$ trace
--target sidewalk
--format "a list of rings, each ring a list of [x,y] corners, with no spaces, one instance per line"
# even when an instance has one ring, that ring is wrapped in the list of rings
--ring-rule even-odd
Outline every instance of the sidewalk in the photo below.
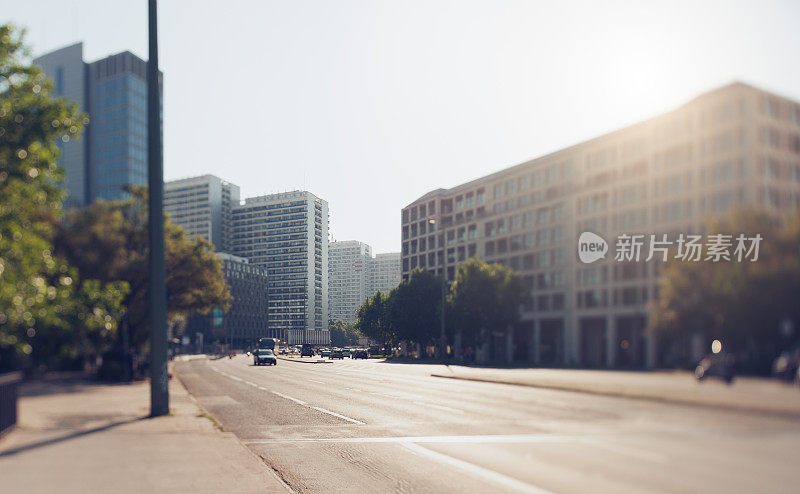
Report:
[[[170,381],[170,416],[149,418],[149,383],[119,384],[101,384],[83,379],[73,378],[26,383],[21,387],[18,427],[0,440],[0,491],[27,493],[149,493],[288,492],[275,473],[231,434],[222,432],[207,418],[177,379]]]
[[[800,390],[788,384],[768,379],[745,377],[736,378],[731,386],[719,380],[711,378],[701,383],[690,372],[672,371],[648,372],[557,369],[491,369],[456,366],[449,366],[447,371],[433,372],[431,376],[436,377],[518,385],[560,390],[584,392],[605,395],[693,405],[708,406],[753,412],[778,414],[800,418]]]

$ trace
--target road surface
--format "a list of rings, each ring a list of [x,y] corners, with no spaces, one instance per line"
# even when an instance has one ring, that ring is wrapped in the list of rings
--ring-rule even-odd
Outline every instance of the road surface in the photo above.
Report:
[[[177,363],[175,370],[188,389],[226,431],[233,432],[274,470],[292,491],[305,493],[340,492],[368,493],[383,492],[528,492],[532,493],[615,492],[790,492],[800,484],[800,421],[788,418],[508,385],[435,378],[428,375],[441,366],[346,360],[322,364],[299,363],[280,360],[278,366],[254,367],[250,358],[197,359]]]

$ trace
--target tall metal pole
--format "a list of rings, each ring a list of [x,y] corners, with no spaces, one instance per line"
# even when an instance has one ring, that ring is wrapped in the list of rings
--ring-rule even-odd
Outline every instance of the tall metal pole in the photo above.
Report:
[[[167,323],[165,258],[163,208],[163,174],[159,82],[157,32],[157,0],[149,0],[149,54],[147,66],[148,150],[148,164],[149,204],[148,213],[149,247],[149,320],[151,329],[150,348],[151,399],[151,416],[161,416],[169,413],[166,335]]]
[[[444,360],[447,356],[446,338],[445,329],[445,321],[446,299],[446,286],[447,282],[446,275],[446,269],[443,269],[442,283],[441,296],[442,294],[441,305],[441,338],[440,336],[441,358]]]

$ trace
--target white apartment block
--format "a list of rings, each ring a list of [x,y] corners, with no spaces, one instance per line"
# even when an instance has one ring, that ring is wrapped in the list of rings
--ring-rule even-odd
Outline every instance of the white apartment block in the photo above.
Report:
[[[737,82],[702,95],[669,113],[446,190],[435,189],[402,209],[402,273],[405,278],[417,267],[431,270],[453,281],[457,266],[471,256],[508,266],[519,272],[531,292],[523,307],[521,322],[513,329],[512,358],[541,365],[575,365],[619,367],[649,367],[663,360],[648,329],[648,304],[657,298],[662,261],[615,261],[613,254],[592,264],[583,264],[577,258],[577,240],[581,232],[592,231],[607,240],[612,249],[619,234],[702,234],[707,218],[729,214],[734,208],[766,210],[782,217],[800,208],[800,103]]]
[[[367,289],[368,297],[379,291],[383,293],[387,293],[399,285],[402,279],[401,266],[401,256],[400,252],[378,254],[369,261],[367,273]]]
[[[217,251],[224,252],[230,252],[231,224],[231,216],[232,208],[239,203],[240,188],[213,175],[206,175],[196,177],[164,182],[164,209],[172,221],[184,228],[189,236],[197,238],[202,238],[212,243]]]
[[[330,243],[329,260],[329,296],[330,318],[335,321],[339,320],[349,323],[357,321],[356,312],[367,297],[371,295],[368,290],[368,267],[372,258],[372,251],[370,245],[357,241],[339,241]]]
[[[250,263],[267,269],[269,280],[269,330],[278,332],[290,344],[304,343],[329,344],[328,321],[328,255],[329,251],[328,234],[329,215],[327,202],[306,191],[293,191],[284,193],[247,198],[244,203],[234,207],[232,211],[232,253],[248,259]]]
[[[340,241],[330,243],[329,273],[329,291],[331,320],[339,320],[349,323],[356,322],[358,309],[366,299],[371,297],[377,292],[388,293],[401,282],[401,266],[400,253],[391,253],[372,255],[372,248],[363,242],[355,241]]]

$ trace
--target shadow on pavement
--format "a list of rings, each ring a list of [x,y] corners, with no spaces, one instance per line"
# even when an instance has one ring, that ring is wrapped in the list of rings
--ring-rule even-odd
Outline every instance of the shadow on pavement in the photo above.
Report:
[[[61,375],[53,376],[47,376],[43,378],[24,381],[19,388],[19,397],[32,397],[59,394],[77,393],[85,391],[89,388],[100,386],[127,386],[137,383],[141,381],[121,382],[112,382],[96,380],[92,375],[84,373],[75,373],[77,374],[65,376]]]
[[[113,422],[105,425],[86,430],[78,431],[67,435],[49,439],[28,444],[11,449],[6,451],[0,452],[0,458],[8,457],[20,453],[39,448],[44,447],[89,435],[94,433],[101,432],[115,428],[119,426],[141,421],[151,418],[148,416]]]

